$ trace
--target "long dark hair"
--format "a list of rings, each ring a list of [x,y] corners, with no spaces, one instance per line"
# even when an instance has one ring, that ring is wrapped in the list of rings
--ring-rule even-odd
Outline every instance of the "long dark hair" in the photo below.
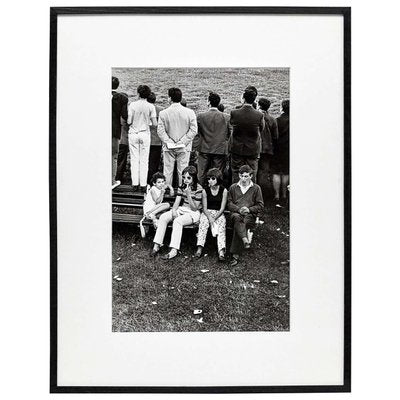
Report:
[[[191,189],[196,191],[198,183],[197,173],[197,169],[193,166],[189,165],[182,171],[182,182],[181,189],[184,190],[185,188],[185,186],[183,180],[183,175],[185,174],[189,174],[192,178],[192,180]]]

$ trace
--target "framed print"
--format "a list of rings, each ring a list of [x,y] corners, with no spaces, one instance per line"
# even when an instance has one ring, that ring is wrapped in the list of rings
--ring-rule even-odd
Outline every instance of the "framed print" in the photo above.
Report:
[[[351,199],[350,8],[256,7],[109,7],[101,8],[50,8],[50,101],[51,345],[50,392],[168,393],[323,392],[350,392],[351,318]]]

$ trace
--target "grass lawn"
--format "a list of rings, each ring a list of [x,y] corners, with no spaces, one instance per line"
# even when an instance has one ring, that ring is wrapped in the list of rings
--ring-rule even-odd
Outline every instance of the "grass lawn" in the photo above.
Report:
[[[217,262],[216,239],[209,236],[201,259],[197,260],[193,257],[196,247],[195,229],[185,229],[182,241],[181,255],[172,261],[164,261],[158,257],[154,259],[149,256],[152,245],[152,230],[149,239],[142,240],[138,227],[117,224],[113,228],[113,266],[112,270],[113,292],[113,331],[125,332],[142,331],[285,331],[289,329],[289,214],[286,208],[278,208],[272,203],[266,201],[265,223],[259,226],[255,232],[251,250],[243,255],[238,265],[231,268],[228,263]],[[227,240],[228,248],[231,240],[231,232],[228,231]],[[168,244],[170,229],[164,242]],[[194,315],[195,310],[202,312]]]

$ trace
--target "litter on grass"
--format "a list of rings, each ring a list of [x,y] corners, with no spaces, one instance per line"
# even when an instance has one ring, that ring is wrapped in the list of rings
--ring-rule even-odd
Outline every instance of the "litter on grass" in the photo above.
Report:
[[[206,273],[210,271],[207,269],[201,269],[201,272],[204,273]]]
[[[254,283],[260,283],[260,280],[253,280]]]
[[[122,278],[118,277],[114,279],[118,280],[116,281],[122,281]]]
[[[194,315],[197,315],[202,313],[202,310],[200,309],[195,309],[193,312]]]
[[[282,261],[281,264],[284,265],[288,264],[289,262],[289,260],[285,261]]]
[[[278,231],[280,231],[280,228],[275,229]]]
[[[271,280],[270,283],[273,284],[278,284],[278,281],[276,280]]]
[[[157,305],[157,303],[158,302],[154,301],[150,304]]]
[[[121,259],[121,257],[119,257],[115,260],[118,261],[122,260]]]
[[[136,246],[136,245],[137,244],[133,243],[132,242],[131,247]]]
[[[286,298],[286,295],[276,295],[277,298]]]
[[[113,278],[115,279],[119,277],[119,275],[115,275]]]
[[[275,207],[282,208],[282,206],[278,204],[275,205],[277,206]]]
[[[203,320],[203,317],[202,317],[198,319],[197,318],[197,322],[201,323],[205,322]]]

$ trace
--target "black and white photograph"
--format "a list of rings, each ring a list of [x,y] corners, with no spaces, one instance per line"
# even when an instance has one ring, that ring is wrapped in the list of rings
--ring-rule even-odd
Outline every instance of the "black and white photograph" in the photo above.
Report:
[[[112,323],[112,332],[215,331],[290,331],[290,255],[289,156],[290,74],[288,68],[121,68],[112,68],[112,181]]]

